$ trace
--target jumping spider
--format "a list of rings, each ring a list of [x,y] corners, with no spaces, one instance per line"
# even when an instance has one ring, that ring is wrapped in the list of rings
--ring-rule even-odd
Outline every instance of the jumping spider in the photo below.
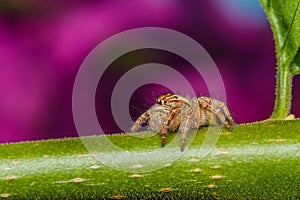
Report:
[[[193,99],[185,98],[179,95],[173,94],[166,94],[158,97],[155,105],[154,105],[140,116],[135,122],[131,129],[135,133],[140,127],[144,125],[148,125],[148,130],[160,133],[162,137],[162,147],[164,147],[166,143],[166,135],[168,131],[173,132],[178,130],[182,133],[181,138],[181,151],[184,150],[187,132],[191,129],[198,129],[199,127],[211,125],[223,125],[231,131],[235,123],[225,103],[209,97],[203,96]]]

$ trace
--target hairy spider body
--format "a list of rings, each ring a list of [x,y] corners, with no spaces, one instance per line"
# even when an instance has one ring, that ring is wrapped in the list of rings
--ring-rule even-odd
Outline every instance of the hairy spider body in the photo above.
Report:
[[[203,126],[216,125],[223,125],[231,130],[235,123],[225,103],[209,97],[204,96],[193,99],[185,98],[179,95],[173,94],[165,94],[157,98],[157,103],[148,110],[141,115],[135,122],[131,129],[135,133],[143,124],[148,126],[148,130],[160,133],[162,137],[162,147],[164,147],[166,143],[166,136],[167,132],[174,132],[179,130],[182,133],[181,138],[181,149],[183,152],[184,148],[187,134],[190,129],[197,129]]]

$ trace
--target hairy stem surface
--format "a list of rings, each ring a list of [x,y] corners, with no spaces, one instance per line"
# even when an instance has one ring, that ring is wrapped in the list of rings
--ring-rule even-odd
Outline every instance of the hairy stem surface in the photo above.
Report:
[[[238,125],[231,133],[224,129],[213,151],[204,158],[199,158],[199,150],[208,128],[200,129],[190,147],[180,159],[168,164],[162,169],[145,173],[138,173],[144,166],[137,163],[132,166],[137,172],[129,173],[116,170],[102,164],[95,156],[98,152],[88,152],[79,138],[30,142],[0,145],[0,196],[10,199],[184,199],[208,199],[212,198],[229,199],[299,199],[300,177],[300,154],[299,150],[300,142],[300,121],[271,121],[246,125]],[[138,138],[124,134],[107,136],[114,144],[125,150],[135,152],[146,152],[161,148],[159,134],[149,138]],[[113,152],[105,152],[110,154],[112,160],[118,161],[119,153]],[[176,139],[175,134],[169,134],[167,138],[167,147],[172,139]],[[180,139],[177,147],[173,151],[180,151]],[[157,155],[163,157],[168,155]]]

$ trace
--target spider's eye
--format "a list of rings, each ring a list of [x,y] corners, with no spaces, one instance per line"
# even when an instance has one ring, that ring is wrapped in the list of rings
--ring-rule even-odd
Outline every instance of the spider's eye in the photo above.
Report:
[[[165,101],[160,99],[158,99],[157,102],[157,104],[162,105],[166,104],[165,103]]]

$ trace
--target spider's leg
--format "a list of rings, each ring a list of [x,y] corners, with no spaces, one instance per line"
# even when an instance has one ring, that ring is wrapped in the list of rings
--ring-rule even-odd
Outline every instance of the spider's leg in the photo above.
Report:
[[[221,107],[221,109],[225,115],[226,119],[226,121],[230,126],[234,126],[235,124],[235,122],[231,115],[229,110],[225,103],[217,100],[215,99],[213,99],[213,104],[218,106],[220,109]]]
[[[181,151],[184,151],[186,139],[187,133],[189,130],[191,126],[191,115],[186,116],[183,120],[181,125],[180,126],[180,132],[182,133],[181,138]]]
[[[216,115],[221,122],[229,129],[232,130],[232,125],[233,127],[235,123],[230,113],[228,107],[224,104],[226,103],[207,97],[202,97],[198,98],[199,103],[206,109],[210,111],[215,115]]]
[[[196,127],[194,128],[199,128],[199,126],[208,125],[208,117],[205,112],[202,105],[198,99],[196,106],[197,109],[194,110],[196,110],[195,114],[197,115],[196,118],[198,123]]]
[[[180,109],[179,108],[176,108],[172,109],[170,114],[168,116],[167,120],[164,124],[163,127],[160,132],[162,136],[162,147],[164,147],[166,143],[166,139],[167,129],[169,125],[171,122],[172,121],[173,121],[175,117],[180,111]]]
[[[149,120],[150,116],[149,114],[150,110],[148,110],[142,114],[135,122],[131,129],[132,132],[136,132],[140,127],[143,123],[145,123]]]

